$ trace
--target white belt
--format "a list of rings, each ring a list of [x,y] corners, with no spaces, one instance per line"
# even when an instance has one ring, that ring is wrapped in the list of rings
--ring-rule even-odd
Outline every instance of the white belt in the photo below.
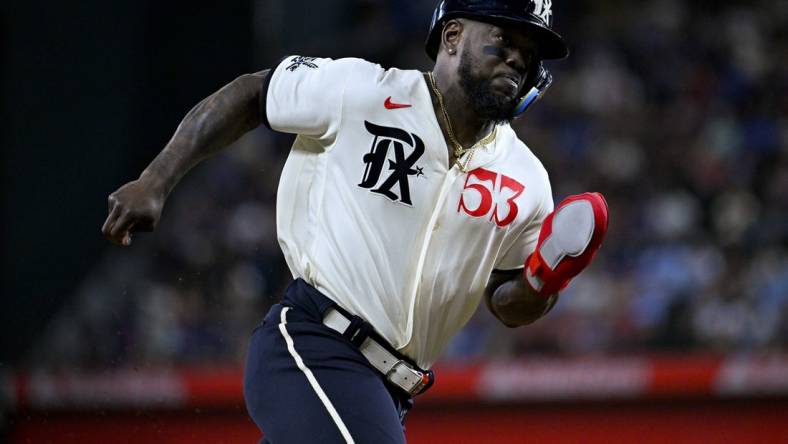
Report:
[[[423,372],[415,368],[407,362],[397,357],[378,342],[370,336],[365,339],[359,347],[360,351],[373,366],[384,375],[388,381],[399,387],[412,395],[419,394],[430,381],[431,377],[429,373]],[[323,324],[343,335],[350,325],[352,321],[334,308],[329,308],[323,319]]]

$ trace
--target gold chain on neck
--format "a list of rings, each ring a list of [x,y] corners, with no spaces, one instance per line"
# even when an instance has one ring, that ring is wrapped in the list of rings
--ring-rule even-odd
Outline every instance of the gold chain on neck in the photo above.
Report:
[[[458,140],[454,134],[453,127],[444,103],[443,95],[438,89],[432,72],[427,72],[428,79],[431,87],[438,100],[439,105],[445,125],[450,144],[452,145],[456,164],[462,172],[467,172],[467,167],[471,160],[476,149],[491,142],[495,139],[497,131],[496,127],[486,136],[474,144],[471,148],[465,149]],[[464,164],[460,163],[460,159],[465,153],[469,153]]]

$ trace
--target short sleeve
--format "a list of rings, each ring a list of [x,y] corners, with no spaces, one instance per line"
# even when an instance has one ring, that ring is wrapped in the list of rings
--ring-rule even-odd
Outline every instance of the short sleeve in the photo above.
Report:
[[[531,218],[525,225],[520,233],[503,254],[498,257],[494,268],[497,270],[512,270],[524,267],[524,260],[535,250],[542,224],[544,220],[554,209],[554,204],[552,199],[552,195],[548,181],[548,186],[543,194],[539,205]]]
[[[284,58],[263,80],[263,96],[265,100],[261,103],[263,123],[272,130],[303,135],[318,138],[330,137],[335,134],[340,123],[342,113],[343,97],[348,68],[347,63],[327,58],[296,56],[290,56]]]

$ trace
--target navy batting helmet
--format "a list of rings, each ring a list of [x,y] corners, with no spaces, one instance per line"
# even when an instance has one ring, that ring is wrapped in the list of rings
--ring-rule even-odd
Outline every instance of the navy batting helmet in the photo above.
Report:
[[[518,99],[512,113],[513,118],[520,116],[534,103],[543,96],[552,83],[553,77],[540,61],[546,59],[561,59],[568,56],[569,51],[562,37],[551,29],[552,23],[552,0],[441,0],[434,11],[426,44],[426,52],[434,61],[437,57],[441,34],[443,27],[448,20],[461,17],[496,24],[505,24],[519,26],[527,29],[536,40],[540,60],[531,67],[524,84],[523,93]]]
[[[443,25],[450,19],[462,17],[495,24],[504,24],[520,26],[530,31],[537,42],[540,59],[561,59],[568,56],[569,51],[562,37],[552,29],[552,0],[441,0],[433,13],[426,45],[426,52],[434,61],[437,57]]]

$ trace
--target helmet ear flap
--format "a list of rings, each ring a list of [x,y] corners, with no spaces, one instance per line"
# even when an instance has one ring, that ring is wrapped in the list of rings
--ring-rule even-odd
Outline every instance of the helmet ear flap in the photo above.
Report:
[[[517,118],[521,115],[547,91],[553,80],[551,73],[544,67],[542,62],[534,65],[534,68],[529,75],[524,87],[526,91],[520,98],[513,112],[513,118]]]

